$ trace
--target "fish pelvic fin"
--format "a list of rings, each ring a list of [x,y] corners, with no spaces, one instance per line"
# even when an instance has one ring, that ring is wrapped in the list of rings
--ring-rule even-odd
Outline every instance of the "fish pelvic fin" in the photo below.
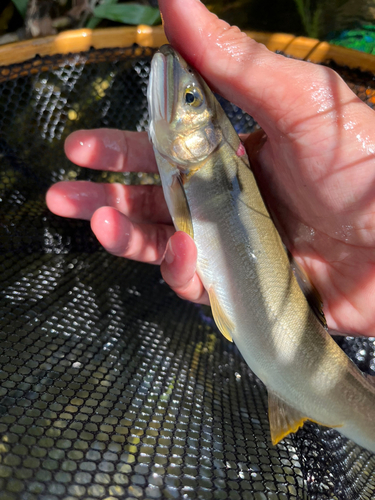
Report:
[[[212,312],[216,325],[225,338],[231,342],[233,342],[232,333],[234,329],[234,325],[232,321],[228,317],[221,306],[218,299],[212,286],[208,291]]]
[[[295,433],[298,429],[302,427],[306,421],[310,421],[322,425],[322,424],[303,415],[300,411],[295,409],[279,398],[276,394],[268,390],[269,418],[272,444],[275,445],[288,435],[291,433]],[[339,425],[334,427],[341,427]]]

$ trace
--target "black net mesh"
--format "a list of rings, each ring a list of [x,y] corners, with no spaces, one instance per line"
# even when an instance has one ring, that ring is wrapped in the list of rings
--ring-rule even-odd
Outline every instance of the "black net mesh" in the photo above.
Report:
[[[144,499],[181,498],[248,500],[320,499],[375,499],[375,457],[333,431],[309,424],[274,448],[270,443],[266,390],[248,368],[235,348],[216,331],[208,309],[179,300],[162,280],[158,268],[110,256],[99,247],[86,222],[58,218],[45,209],[45,191],[53,182],[64,179],[83,179],[146,183],[155,182],[153,176],[88,171],[72,165],[63,154],[63,141],[70,132],[79,128],[112,127],[143,131],[147,124],[146,89],[152,50],[132,47],[125,49],[94,51],[73,55],[38,58],[24,64],[0,68],[0,272],[0,500],[56,500],[136,498]],[[373,339],[340,339],[341,346],[363,371],[375,373]],[[360,97],[373,106],[375,91],[374,76],[335,67]],[[256,126],[252,119],[230,104],[223,103],[238,131],[250,131]]]

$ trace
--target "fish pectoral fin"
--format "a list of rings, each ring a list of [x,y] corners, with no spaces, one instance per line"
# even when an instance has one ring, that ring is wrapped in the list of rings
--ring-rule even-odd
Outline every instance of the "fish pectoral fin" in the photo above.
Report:
[[[183,231],[193,238],[194,234],[190,210],[179,170],[159,153],[157,149],[154,147],[155,158],[157,162],[165,199],[175,227],[177,231]]]
[[[184,189],[181,180],[180,176],[174,176],[169,190],[171,199],[174,209],[172,215],[173,220],[176,230],[186,232],[190,237],[194,238],[194,234],[191,216],[189,207]]]
[[[289,434],[296,432],[309,418],[305,416],[299,411],[295,409],[283,401],[275,394],[271,391],[268,391],[268,402],[269,406],[268,410],[269,414],[269,419],[272,442],[274,446]]]
[[[288,252],[289,261],[292,269],[299,285],[307,300],[312,310],[322,325],[327,329],[326,319],[323,310],[323,303],[320,295],[318,291],[313,284],[305,271],[295,260],[293,256]]]
[[[218,298],[212,286],[208,291],[212,312],[216,325],[225,338],[231,342],[233,342],[232,335],[233,329],[234,331],[234,326],[233,322],[229,319],[219,303]]]

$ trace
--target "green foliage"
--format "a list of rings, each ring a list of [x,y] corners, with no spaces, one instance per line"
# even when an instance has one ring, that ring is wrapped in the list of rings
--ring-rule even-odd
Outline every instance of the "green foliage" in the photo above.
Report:
[[[342,11],[342,7],[350,2],[350,0],[294,0],[296,4],[298,12],[302,21],[307,36],[314,38],[319,38],[326,35],[328,31],[334,27],[335,23],[335,19],[340,11]]]
[[[27,9],[28,0],[12,0],[17,9],[23,18],[25,18]]]
[[[308,36],[314,38],[318,38],[320,33],[319,34],[319,29],[321,18],[323,8],[324,0],[317,1],[315,8],[312,8],[310,0],[295,0],[295,2],[305,30]]]
[[[86,25],[87,28],[93,29],[101,22],[102,18],[94,16],[92,16],[88,21]],[[115,4],[119,1],[117,0],[102,0],[100,3],[100,5],[110,5]]]
[[[133,3],[115,4],[108,3],[97,6],[94,10],[94,17],[101,18],[121,23],[134,25],[141,24],[153,25],[161,22],[160,13],[158,9],[150,6]]]
[[[160,13],[158,9],[150,6],[136,3],[133,2],[119,3],[119,0],[96,0],[95,2],[91,2],[91,9],[93,4],[100,4],[95,7],[93,11],[93,15],[89,17],[86,23],[86,27],[92,29],[96,27],[103,19],[109,20],[125,24],[133,24],[131,25],[144,24],[153,25],[161,22]],[[24,19],[27,11],[28,0],[11,0],[10,5],[14,5]],[[66,10],[71,7],[71,3],[69,1],[66,5]],[[64,15],[63,11],[60,15]]]

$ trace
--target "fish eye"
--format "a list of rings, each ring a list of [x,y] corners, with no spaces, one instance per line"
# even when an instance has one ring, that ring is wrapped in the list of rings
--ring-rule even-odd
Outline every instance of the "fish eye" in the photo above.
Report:
[[[190,86],[186,88],[185,93],[185,103],[189,105],[189,106],[198,107],[202,104],[203,100],[203,96],[201,92],[198,88]]]

